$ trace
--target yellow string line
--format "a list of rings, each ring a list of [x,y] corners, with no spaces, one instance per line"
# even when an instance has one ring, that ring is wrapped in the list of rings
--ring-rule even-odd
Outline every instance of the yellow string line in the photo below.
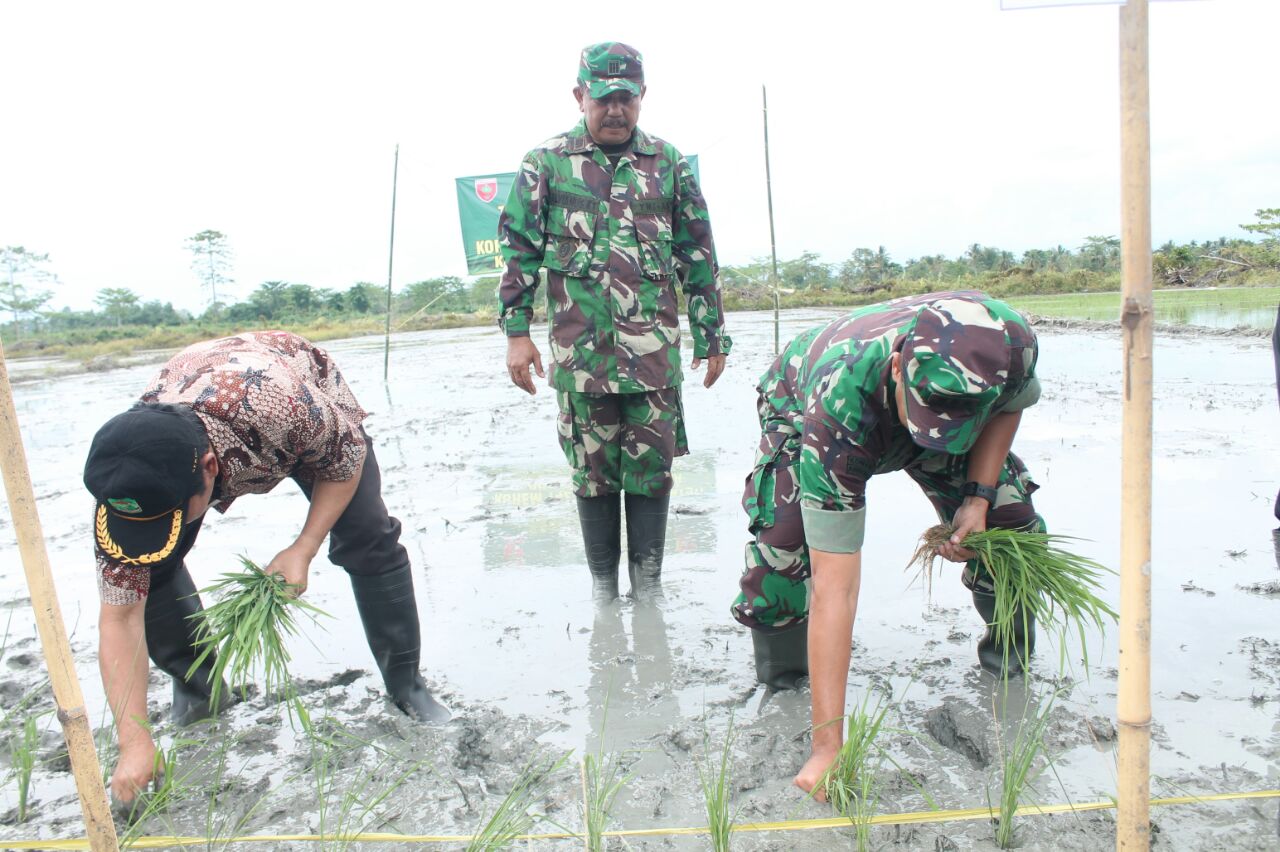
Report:
[[[468,843],[475,838],[471,835],[410,835],[390,833],[361,833],[352,835],[335,834],[325,835],[250,835],[219,838],[170,836],[152,836],[135,839],[128,847],[137,849],[203,845],[213,842],[221,844],[267,842],[367,842],[430,843]],[[866,821],[870,825],[919,824],[996,818],[999,810],[991,808],[964,809],[877,815]],[[731,828],[734,833],[815,830],[848,827],[853,824],[847,817],[736,824]],[[1152,806],[1184,805],[1237,800],[1280,798],[1280,789],[1151,799]],[[1094,802],[1020,806],[1015,816],[1048,815],[1071,812],[1083,812],[1114,809],[1118,805],[1110,800]],[[89,842],[86,837],[58,840],[0,840],[0,849],[31,850],[89,850]],[[687,827],[605,831],[601,834],[610,837],[630,837],[708,834],[708,827]],[[571,832],[520,835],[511,839],[517,841],[582,839],[583,834]]]

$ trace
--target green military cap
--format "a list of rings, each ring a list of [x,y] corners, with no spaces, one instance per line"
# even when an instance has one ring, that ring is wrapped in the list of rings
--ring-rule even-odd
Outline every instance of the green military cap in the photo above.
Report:
[[[902,349],[902,368],[906,389],[906,424],[915,444],[929,449],[958,455],[969,451],[993,412],[993,405],[1010,383],[1021,382],[1035,363],[1036,339],[1021,317],[996,300],[982,301],[953,294],[939,294],[939,298],[923,307],[907,331]]]
[[[644,80],[642,55],[636,49],[620,42],[602,42],[584,48],[581,54],[578,80],[587,90],[591,98],[600,99],[615,91],[625,91],[639,97]]]

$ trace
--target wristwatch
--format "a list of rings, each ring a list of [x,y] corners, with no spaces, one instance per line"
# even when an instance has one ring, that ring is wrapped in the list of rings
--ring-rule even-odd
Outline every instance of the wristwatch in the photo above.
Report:
[[[960,493],[964,496],[976,496],[986,500],[990,506],[994,506],[997,498],[998,493],[997,488],[983,485],[975,481],[968,481],[961,486]]]

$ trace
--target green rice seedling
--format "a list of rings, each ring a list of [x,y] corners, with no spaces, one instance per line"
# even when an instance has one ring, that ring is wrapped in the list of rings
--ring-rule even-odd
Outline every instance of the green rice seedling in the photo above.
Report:
[[[995,838],[997,845],[1003,849],[1011,848],[1014,840],[1016,812],[1028,789],[1034,790],[1034,782],[1053,761],[1046,757],[1046,764],[1037,767],[1037,759],[1045,750],[1045,735],[1056,694],[1042,702],[1034,702],[1027,705],[1028,712],[1021,719],[1013,743],[1006,749],[1003,736],[997,738],[1000,755],[1001,783]]]
[[[709,732],[704,731],[703,747],[704,755],[698,766],[699,778],[707,813],[709,832],[714,852],[727,852],[731,847],[731,837],[738,810],[731,808],[732,790],[732,748],[737,734],[731,714],[727,732],[721,745],[713,754]]]
[[[1086,638],[1087,626],[1091,624],[1104,631],[1107,618],[1114,623],[1118,618],[1116,611],[1100,597],[1102,574],[1116,572],[1096,562],[1066,550],[1060,543],[1077,540],[1072,537],[1037,532],[1002,529],[989,529],[967,535],[962,546],[973,551],[992,579],[995,599],[995,615],[991,625],[996,642],[1003,648],[1006,656],[1015,645],[1016,619],[1033,616],[1040,624],[1061,634],[1072,628],[1079,634],[1085,669],[1090,668]],[[926,531],[910,563],[928,574],[937,548],[949,540],[953,530],[949,525],[938,525]],[[1060,643],[1060,662],[1065,669],[1067,648]]]
[[[875,814],[879,796],[877,773],[885,758],[885,753],[876,741],[881,734],[890,704],[881,695],[876,695],[874,706],[872,691],[867,691],[860,705],[853,708],[846,718],[846,736],[835,762],[829,770],[824,783],[826,794],[834,809],[855,824],[859,852],[866,850],[869,840],[870,820]]]
[[[378,810],[389,797],[398,790],[427,762],[425,758],[405,765],[404,758],[372,742],[353,735],[337,721],[327,717],[307,731],[310,753],[309,770],[315,787],[320,849],[344,852],[360,834],[371,830],[382,818]],[[375,754],[379,760],[372,768],[361,766],[352,773],[338,773],[346,756],[367,750]]]
[[[630,780],[631,776],[624,763],[621,755],[603,752],[603,741],[599,753],[584,755],[581,767],[584,798],[583,807],[583,822],[587,848],[592,852],[602,852],[606,848],[604,835],[616,798]]]
[[[544,817],[532,811],[533,806],[542,795],[547,785],[549,777],[563,766],[567,758],[567,753],[556,760],[538,755],[524,765],[516,779],[512,788],[467,845],[466,852],[491,852],[512,847],[520,836],[528,833]]]
[[[218,707],[224,677],[233,691],[238,688],[243,699],[255,668],[261,668],[265,692],[283,695],[301,717],[304,729],[309,727],[309,718],[296,697],[288,670],[290,658],[285,639],[298,633],[295,613],[301,613],[314,621],[328,613],[294,596],[280,576],[266,573],[248,558],[240,557],[245,571],[224,573],[218,581],[201,592],[218,598],[217,602],[193,616],[197,623],[196,647],[199,653],[186,675],[191,678],[211,653],[215,656],[210,704]]]
[[[580,766],[583,795],[582,810],[583,832],[588,852],[602,852],[606,847],[604,835],[612,809],[618,795],[629,781],[631,776],[626,767],[626,756],[605,752],[605,733],[607,726],[610,685],[606,692],[596,754],[585,753]]]
[[[241,835],[253,816],[265,802],[271,789],[270,785],[260,785],[261,792],[244,808],[233,797],[230,801],[223,795],[234,791],[238,783],[242,787],[247,786],[242,781],[247,765],[252,758],[246,757],[235,772],[229,775],[227,771],[232,747],[239,741],[228,737],[212,737],[208,743],[216,743],[215,752],[206,764],[211,767],[212,773],[203,791],[205,798],[205,849],[209,852],[225,850],[230,846],[234,837]]]
[[[34,768],[37,762],[36,753],[39,743],[39,735],[38,720],[43,714],[30,714],[25,717],[21,727],[14,731],[10,738],[9,750],[10,754],[11,770],[17,782],[17,822],[25,822],[28,815],[29,796]]]
[[[149,788],[139,793],[126,814],[127,829],[120,839],[121,848],[127,847],[144,834],[144,824],[156,819],[165,819],[166,815],[181,804],[194,798],[199,792],[196,783],[206,762],[198,759],[188,759],[187,755],[197,751],[207,743],[188,737],[175,737],[166,748],[157,752],[155,762],[155,780]]]

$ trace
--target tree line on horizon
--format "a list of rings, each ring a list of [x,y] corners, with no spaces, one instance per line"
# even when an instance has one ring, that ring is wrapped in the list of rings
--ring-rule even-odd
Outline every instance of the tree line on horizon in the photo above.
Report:
[[[24,336],[72,336],[87,342],[131,336],[139,329],[210,323],[240,327],[285,326],[327,320],[336,322],[386,315],[386,286],[360,281],[341,291],[296,282],[264,281],[242,300],[223,302],[234,286],[232,253],[226,235],[209,229],[187,239],[194,274],[208,294],[207,308],[197,316],[160,300],[143,301],[128,287],[102,288],[94,298],[98,310],[46,309],[53,293],[40,285],[57,285],[49,257],[17,245],[0,248],[0,327],[19,340]],[[1120,282],[1120,240],[1113,236],[1088,236],[1080,246],[1027,250],[1020,255],[992,246],[973,243],[960,256],[928,255],[897,262],[884,246],[855,249],[843,262],[827,263],[810,251],[777,263],[777,285],[787,304],[851,304],[928,290],[974,288],[999,296],[1116,290]],[[1257,210],[1255,222],[1240,226],[1258,239],[1230,238],[1182,243],[1167,242],[1153,252],[1153,275],[1156,288],[1280,284],[1280,208]],[[495,314],[496,276],[468,280],[448,275],[413,282],[392,295],[392,315],[404,321],[428,314]],[[762,307],[773,304],[773,264],[769,258],[758,258],[747,264],[720,267],[729,308]]]

